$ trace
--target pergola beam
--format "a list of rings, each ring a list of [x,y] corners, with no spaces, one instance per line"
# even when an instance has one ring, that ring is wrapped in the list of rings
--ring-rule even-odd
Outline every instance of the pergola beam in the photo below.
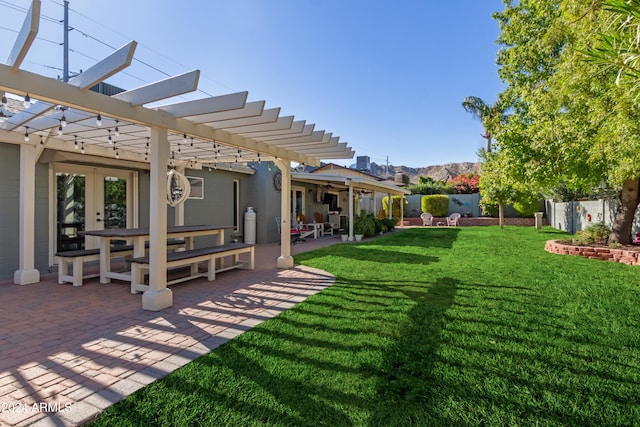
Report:
[[[144,126],[154,126],[165,127],[174,133],[185,134],[204,140],[214,141],[271,156],[288,159],[292,161],[315,165],[320,164],[320,159],[294,152],[265,143],[204,125],[194,123],[186,119],[173,117],[165,111],[145,108],[135,107],[126,102],[102,94],[81,90],[63,82],[35,74],[24,70],[12,71],[10,67],[0,64],[0,90],[11,92],[17,91],[24,92],[28,91],[40,100],[57,105],[62,104],[68,107],[90,112],[96,114],[100,113],[115,119]]]
[[[129,103],[133,105],[142,105],[150,103],[191,92],[197,90],[200,73],[199,69],[175,76],[143,86],[114,95],[113,97]]]
[[[6,63],[8,65],[14,70],[18,70],[35,39],[39,30],[39,24],[41,1],[39,0],[33,0],[31,5],[26,15],[22,26],[15,43],[10,53]]]
[[[86,90],[105,80],[109,77],[130,66],[137,45],[137,41],[131,41],[126,45],[111,54],[96,64],[75,77],[69,80],[69,84]]]

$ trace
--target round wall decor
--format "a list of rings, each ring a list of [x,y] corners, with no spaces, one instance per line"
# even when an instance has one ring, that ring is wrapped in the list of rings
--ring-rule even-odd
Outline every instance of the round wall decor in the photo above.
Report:
[[[282,173],[279,171],[278,171],[274,174],[273,179],[273,181],[275,189],[279,191],[281,190],[282,186]]]

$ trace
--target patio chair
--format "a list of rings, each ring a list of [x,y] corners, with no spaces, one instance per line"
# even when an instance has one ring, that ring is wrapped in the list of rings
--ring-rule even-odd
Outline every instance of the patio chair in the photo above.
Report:
[[[423,222],[423,226],[432,226],[433,216],[432,214],[425,212],[426,213],[422,213],[421,216],[420,216]]]
[[[304,240],[300,240],[300,232],[297,226],[296,227],[292,226],[290,229],[291,243],[294,244],[298,241],[303,241],[304,243]],[[278,234],[280,237],[281,235],[281,217],[276,217],[275,220],[277,224]]]
[[[319,212],[314,212],[314,218],[315,222],[319,224],[323,224],[322,233],[323,235],[328,234],[333,236],[333,232],[334,228],[333,224],[324,220],[324,216]]]
[[[447,225],[450,226],[459,226],[459,219],[461,216],[461,214],[459,213],[453,213],[447,217]]]
[[[296,227],[299,231],[299,235],[296,240],[296,242],[302,241],[306,241],[305,238],[316,233],[314,227],[309,225],[304,214],[299,214],[300,221],[292,221],[292,227]]]

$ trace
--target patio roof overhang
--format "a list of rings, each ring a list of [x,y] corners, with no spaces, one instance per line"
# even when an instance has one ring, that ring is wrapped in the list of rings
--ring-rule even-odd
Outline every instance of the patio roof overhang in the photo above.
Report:
[[[292,172],[292,181],[304,182],[319,185],[331,185],[332,188],[343,190],[347,190],[351,184],[352,188],[397,195],[408,195],[412,193],[409,190],[384,181],[378,181],[374,179],[358,176],[342,176],[326,174],[319,174]]]

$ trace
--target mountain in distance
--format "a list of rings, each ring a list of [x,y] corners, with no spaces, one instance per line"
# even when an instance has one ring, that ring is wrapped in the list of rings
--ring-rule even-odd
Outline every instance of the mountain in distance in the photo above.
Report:
[[[417,183],[420,176],[428,176],[437,181],[445,181],[449,178],[462,174],[473,173],[479,173],[480,170],[479,163],[473,162],[449,163],[442,165],[438,165],[415,168],[404,166],[397,166],[389,165],[387,174],[387,169],[386,165],[379,165],[372,161],[370,174],[379,177],[393,179],[396,173],[400,172],[405,173],[410,177],[411,183]]]

